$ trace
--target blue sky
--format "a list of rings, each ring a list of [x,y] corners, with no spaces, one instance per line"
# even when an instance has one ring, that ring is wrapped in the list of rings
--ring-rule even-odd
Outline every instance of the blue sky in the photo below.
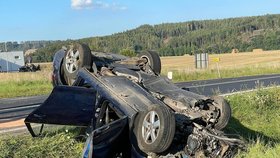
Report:
[[[280,14],[280,0],[141,0],[137,1],[133,0],[0,0],[0,42],[7,41],[47,40],[55,40],[76,39],[95,36],[101,36],[124,31],[130,29],[135,28],[143,24],[157,24],[169,22],[181,22],[193,20],[210,19],[217,19],[233,17],[262,15],[267,14]]]

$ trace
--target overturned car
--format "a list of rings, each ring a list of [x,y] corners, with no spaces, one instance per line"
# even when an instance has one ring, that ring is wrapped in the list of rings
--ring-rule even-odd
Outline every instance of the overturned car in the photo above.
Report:
[[[156,52],[150,51],[141,53],[138,57],[130,58],[121,55],[97,52],[92,52],[87,45],[81,44],[76,44],[67,49],[62,49],[55,54],[53,64],[54,69],[52,77],[54,88],[48,99],[39,107],[30,114],[25,120],[26,125],[32,136],[36,136],[30,124],[34,123],[47,124],[70,125],[87,128],[86,132],[88,136],[83,154],[83,157],[144,157],[148,156],[155,157],[233,157],[239,148],[243,148],[243,142],[239,139],[227,137],[221,130],[226,126],[231,116],[231,110],[229,105],[223,98],[218,96],[208,97],[193,93],[178,87],[165,77],[160,76],[161,66],[160,58]]]

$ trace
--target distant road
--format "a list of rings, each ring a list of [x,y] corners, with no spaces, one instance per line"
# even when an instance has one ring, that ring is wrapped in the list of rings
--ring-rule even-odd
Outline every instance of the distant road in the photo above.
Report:
[[[280,85],[280,74],[274,74],[272,75],[267,75],[253,76],[234,78],[221,79],[205,80],[187,82],[183,82],[177,83],[175,84],[180,87],[184,87],[188,89],[192,92],[208,96],[220,94],[234,93],[235,92],[250,90],[255,89],[259,87],[263,87],[276,86]]]
[[[179,87],[184,88],[182,87],[189,89],[189,91],[200,94],[208,96],[220,94],[224,94],[254,89],[261,86],[266,87],[273,85],[280,85],[280,74],[276,74],[274,75],[268,75],[254,76],[234,78],[221,79],[207,80],[194,81],[188,82],[184,82],[176,83]],[[0,123],[6,122],[19,119],[24,118],[43,102],[45,101],[48,95],[43,96],[23,97],[8,99],[0,99]]]

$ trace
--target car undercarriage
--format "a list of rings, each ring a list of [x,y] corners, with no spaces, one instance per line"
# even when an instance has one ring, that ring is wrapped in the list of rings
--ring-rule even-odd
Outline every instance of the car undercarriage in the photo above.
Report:
[[[107,53],[93,52],[84,44],[76,44],[68,49],[58,51],[55,56],[54,61],[54,65],[53,82],[55,87],[51,95],[46,102],[28,116],[25,121],[29,130],[34,137],[35,135],[29,123],[56,124],[62,124],[80,126],[88,128],[88,140],[85,146],[84,157],[179,157],[233,157],[239,149],[244,149],[244,142],[238,138],[226,135],[222,131],[226,126],[231,116],[231,111],[230,106],[225,99],[219,96],[215,96],[209,97],[193,93],[178,87],[168,79],[160,75],[161,67],[160,59],[157,53],[152,51],[142,52],[138,57],[130,58],[119,55]],[[72,101],[77,103],[71,107],[77,110],[75,114],[67,114],[62,111],[52,114],[59,106],[61,109],[68,108],[66,103]],[[69,100],[58,102],[57,95],[69,99]],[[69,119],[67,123],[61,120],[66,114]],[[77,98],[78,93],[84,93],[84,99]],[[119,144],[120,140],[126,143],[121,147]],[[78,117],[81,121],[77,122]],[[100,150],[106,147],[106,150]]]

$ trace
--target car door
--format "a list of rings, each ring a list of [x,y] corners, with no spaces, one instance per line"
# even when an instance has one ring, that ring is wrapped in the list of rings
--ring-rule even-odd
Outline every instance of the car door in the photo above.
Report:
[[[86,141],[83,153],[83,158],[91,158],[118,157],[131,157],[130,153],[129,132],[128,124],[128,120],[127,116],[125,116],[121,118],[103,126],[92,131]]]
[[[26,125],[32,135],[35,136],[31,128],[30,123],[48,124],[65,125],[70,125],[74,126],[87,127],[93,121],[94,111],[95,111],[94,106],[96,98],[96,92],[94,89],[82,87],[60,86],[56,86],[46,101],[35,110],[26,117],[25,121]]]

